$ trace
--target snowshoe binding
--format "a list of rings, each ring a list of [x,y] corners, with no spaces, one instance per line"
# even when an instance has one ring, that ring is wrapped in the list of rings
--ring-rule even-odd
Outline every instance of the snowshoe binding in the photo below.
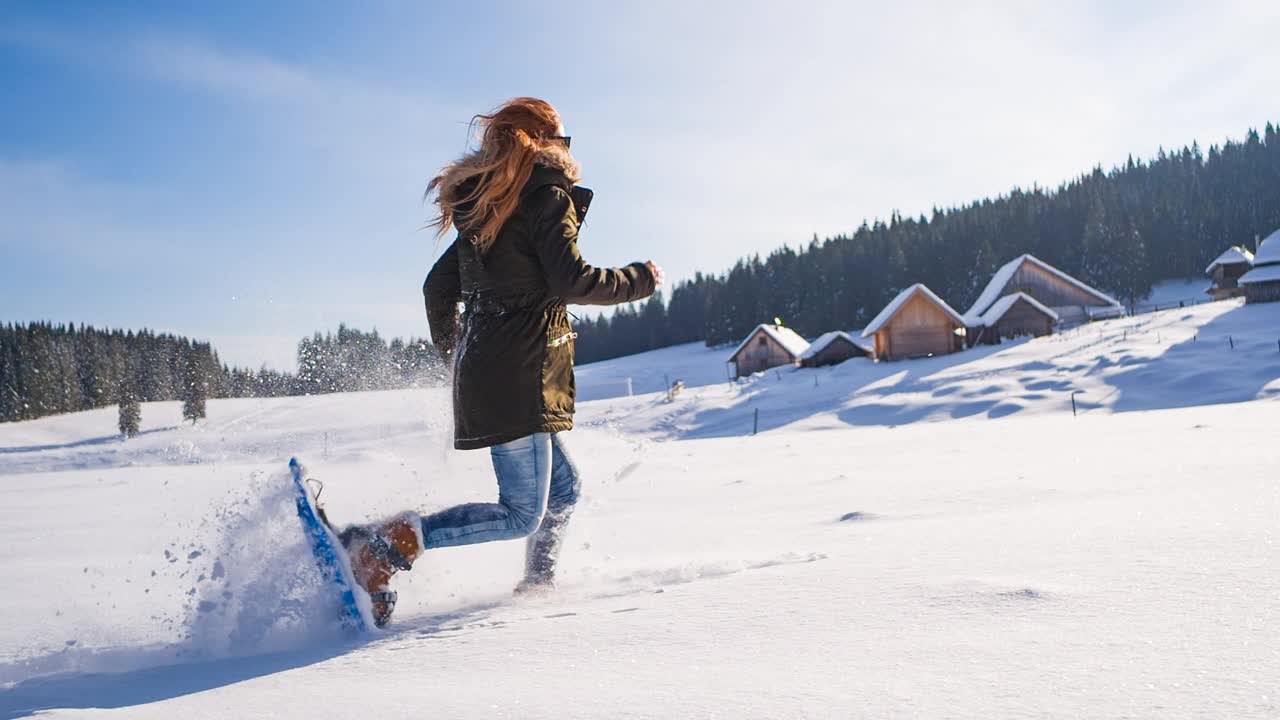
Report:
[[[383,627],[388,623],[394,610],[398,594],[390,588],[391,577],[400,570],[412,570],[412,564],[423,552],[420,519],[416,513],[406,512],[384,521],[368,525],[351,525],[336,534],[347,554],[355,581],[368,595],[371,601],[372,616],[377,627]],[[322,507],[317,510],[322,520],[333,528]]]

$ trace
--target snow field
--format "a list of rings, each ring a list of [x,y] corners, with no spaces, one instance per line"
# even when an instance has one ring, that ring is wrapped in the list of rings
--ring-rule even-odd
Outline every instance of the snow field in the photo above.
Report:
[[[210,402],[207,425],[174,427],[178,407],[146,405],[143,436],[119,443],[111,409],[0,426],[0,569],[15,580],[0,601],[0,717],[169,717],[409,715],[521,717],[1275,717],[1280,709],[1273,679],[1280,676],[1280,497],[1274,444],[1280,375],[1280,308],[1227,302],[1090,325],[1078,332],[920,361],[771,372],[732,386],[723,380],[722,352],[683,346],[580,368],[583,393],[619,377],[658,381],[650,393],[584,402],[568,441],[584,477],[584,496],[569,530],[558,593],[545,598],[512,600],[524,548],[517,542],[433,551],[395,582],[402,599],[390,629],[355,641],[335,635],[318,596],[291,504],[278,495],[285,461],[296,453],[326,485],[322,499],[338,522],[494,497],[487,454],[450,451],[447,393],[424,391]],[[664,371],[690,387],[672,404],[658,392]],[[761,408],[761,434],[749,436],[753,409]],[[1070,413],[1070,391],[1077,389],[1080,414]]]

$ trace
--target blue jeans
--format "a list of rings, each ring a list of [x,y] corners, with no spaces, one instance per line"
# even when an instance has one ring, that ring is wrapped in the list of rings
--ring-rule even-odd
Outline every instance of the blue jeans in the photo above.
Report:
[[[491,447],[491,458],[497,478],[499,497],[497,503],[472,503],[452,507],[422,518],[424,549],[428,549],[529,537],[545,525],[563,524],[579,497],[580,479],[558,433],[539,433]]]

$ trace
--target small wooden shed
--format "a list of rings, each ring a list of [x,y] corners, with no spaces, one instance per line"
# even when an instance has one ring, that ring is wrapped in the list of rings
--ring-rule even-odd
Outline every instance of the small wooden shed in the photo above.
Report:
[[[971,327],[969,332],[977,335],[973,339],[973,343],[994,344],[999,343],[1001,339],[1025,336],[1038,337],[1051,334],[1059,319],[1058,314],[1029,295],[1019,292],[1002,297],[985,313],[979,318],[980,327]]]
[[[967,327],[978,327],[982,316],[1003,296],[1021,292],[1033,297],[1057,314],[1061,323],[1076,324],[1092,320],[1124,315],[1124,308],[1117,300],[1056,268],[1030,254],[1024,254],[1002,266],[964,316]]]
[[[1254,266],[1254,254],[1241,246],[1233,246],[1222,253],[1204,270],[1210,277],[1213,284],[1205,291],[1216,300],[1244,295],[1244,290],[1239,284],[1238,280]]]
[[[849,359],[857,357],[866,357],[872,355],[872,349],[858,342],[849,333],[842,331],[833,331],[824,334],[814,341],[800,357],[800,363],[802,367],[818,367],[837,364]]]
[[[1269,236],[1258,246],[1252,269],[1241,277],[1238,282],[1243,287],[1247,303],[1272,302],[1280,301],[1280,229]]]
[[[865,338],[872,338],[876,359],[895,360],[953,353],[964,348],[965,323],[963,317],[923,284],[917,283],[904,290],[879,313],[861,334]]]
[[[753,373],[779,366],[798,364],[800,357],[809,347],[809,343],[803,338],[790,329],[781,325],[762,324],[753,329],[734,351],[729,360],[734,366],[735,378],[747,376]]]

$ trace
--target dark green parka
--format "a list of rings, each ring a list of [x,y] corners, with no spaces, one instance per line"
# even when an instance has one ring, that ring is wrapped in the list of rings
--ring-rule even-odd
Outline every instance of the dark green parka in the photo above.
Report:
[[[608,305],[642,299],[654,293],[655,279],[645,264],[637,262],[619,269],[594,268],[583,260],[577,247],[578,217],[569,193],[573,185],[561,162],[552,161],[536,164],[515,211],[503,226],[490,248],[482,254],[470,240],[467,228],[459,228],[459,236],[434,265],[423,287],[432,339],[447,361],[452,360],[455,443],[457,449],[483,448],[535,433],[571,430],[574,415],[573,334],[566,310],[566,303]],[[465,304],[459,316],[458,303]]]

